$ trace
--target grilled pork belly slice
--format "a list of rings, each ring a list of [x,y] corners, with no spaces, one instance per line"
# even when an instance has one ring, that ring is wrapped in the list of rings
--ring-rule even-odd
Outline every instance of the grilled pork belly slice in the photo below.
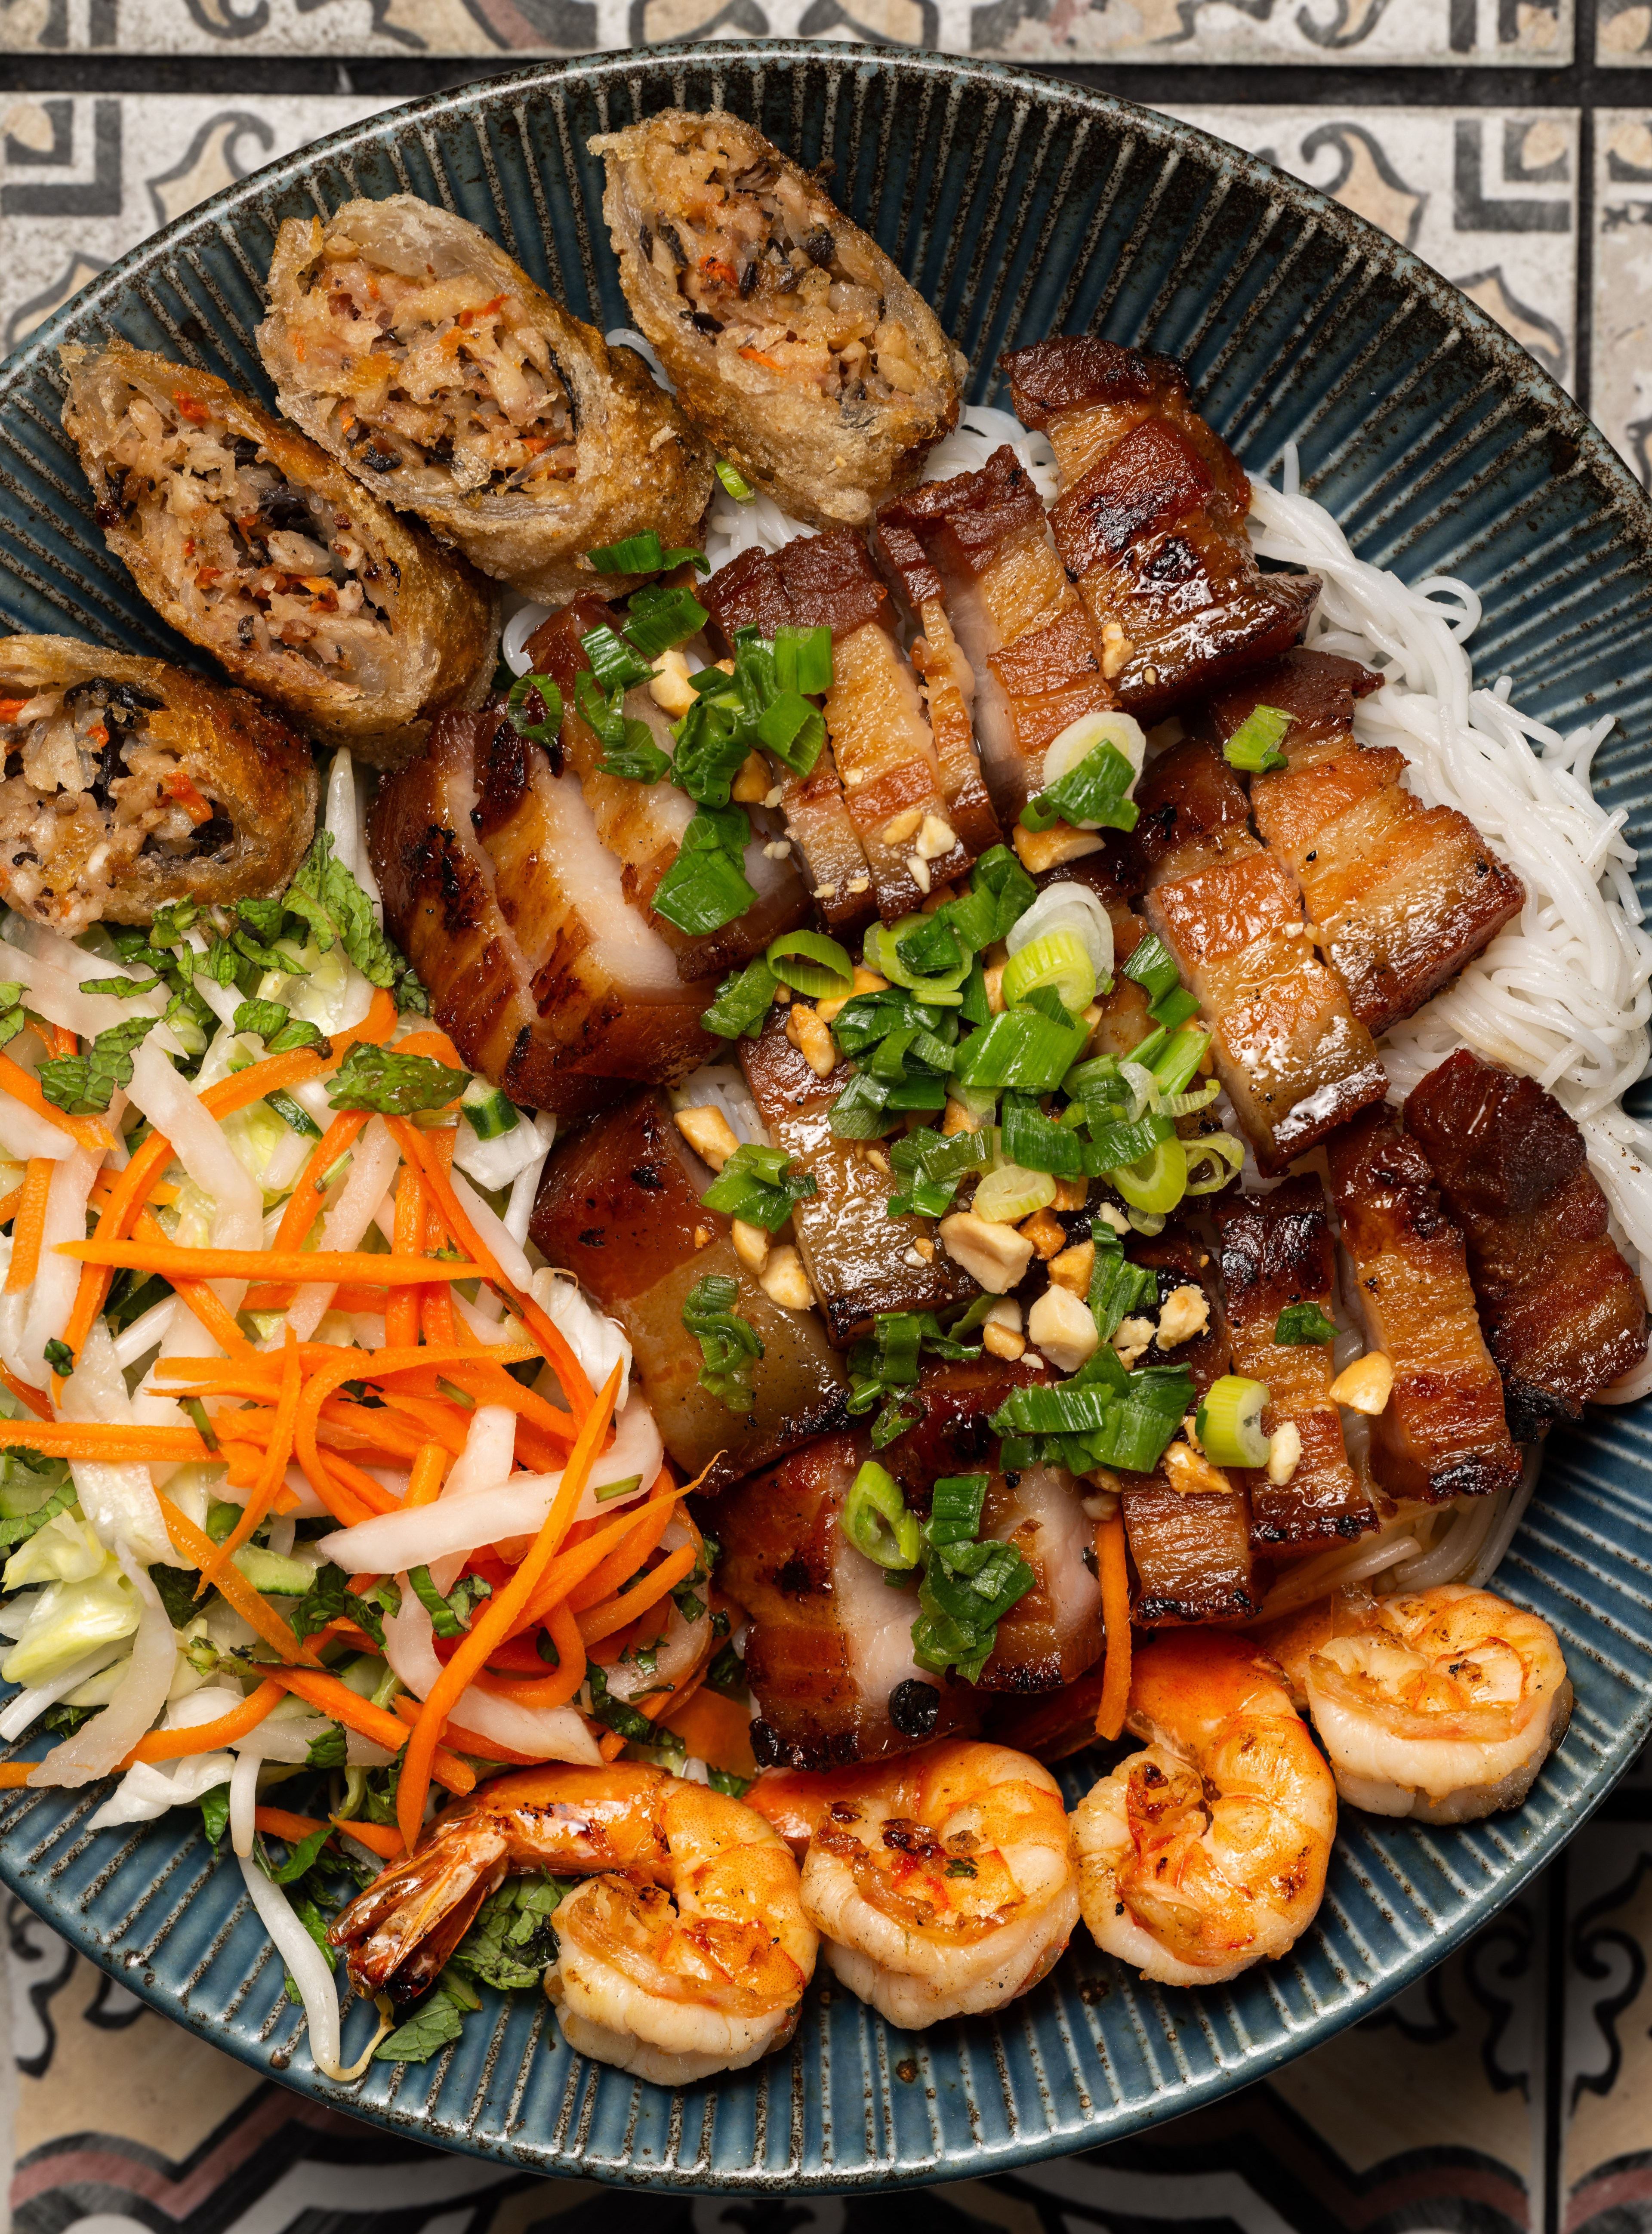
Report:
[[[1401,781],[1408,762],[1397,749],[1360,747],[1351,730],[1354,701],[1380,685],[1380,678],[1350,661],[1298,648],[1213,699],[1203,726],[1222,745],[1258,704],[1278,708],[1296,716],[1282,743],[1290,768],[1253,778],[1250,799],[1257,829],[1295,879],[1325,957],[1346,984],[1355,1015],[1375,1035],[1414,1011],[1490,940],[1524,904],[1524,887],[1465,816],[1450,807],[1426,807]]]
[[[626,896],[622,861],[604,845],[578,780],[496,712],[441,717],[426,755],[381,785],[369,822],[369,843],[389,929],[432,995],[436,1016],[467,1062],[521,1103],[572,1118],[618,1097],[626,1081],[667,1081],[684,1074],[721,1046],[699,1022],[715,990],[715,976],[684,982],[677,957]]]
[[[975,1284],[933,1243],[931,1224],[915,1216],[889,1217],[888,1203],[898,1185],[891,1174],[870,1159],[865,1143],[839,1139],[830,1129],[829,1110],[852,1075],[844,1062],[822,1080],[787,1036],[784,1019],[774,1011],[758,1040],[741,1039],[739,1055],[755,1104],[772,1140],[815,1180],[816,1193],[795,1204],[791,1221],[797,1244],[833,1342],[840,1346],[869,1333],[876,1313],[939,1310],[977,1293]],[[929,1239],[933,1257],[926,1259],[915,1246],[919,1239]]]
[[[1386,1091],[1387,1080],[1369,1032],[1353,1013],[1342,982],[1320,962],[1306,933],[1300,900],[1283,866],[1236,819],[1238,787],[1214,746],[1193,741],[1177,748],[1151,772],[1138,838],[1147,826],[1164,834],[1146,914],[1200,1001],[1218,1072],[1264,1173],[1277,1173]]]
[[[1146,721],[1281,652],[1296,641],[1318,596],[1317,577],[1261,573],[1245,533],[1250,485],[1237,459],[1192,408],[1182,369],[1168,358],[1146,356],[1093,337],[1062,336],[1010,354],[1002,362],[1011,376],[1013,408],[1026,425],[1048,431],[1057,455],[1063,488],[1050,518],[1056,546],[1098,629],[1121,630],[1126,655],[1117,674],[1118,702]]]
[[[682,1140],[663,1094],[644,1089],[558,1144],[547,1166],[529,1231],[551,1265],[570,1271],[624,1329],[634,1349],[636,1371],[673,1462],[692,1477],[711,1468],[702,1487],[712,1492],[843,1423],[847,1381],[813,1311],[791,1312],[774,1304],[735,1256],[728,1218],[700,1204],[714,1176]],[[763,1355],[751,1365],[754,1405],[742,1415],[699,1386],[701,1352],[681,1323],[683,1303],[691,1288],[705,1275],[724,1275],[740,1283],[735,1310],[751,1324],[763,1344]]]
[[[916,535],[890,519],[878,522],[872,539],[873,553],[889,582],[901,592],[921,633],[912,643],[909,657],[922,683],[948,822],[974,859],[1001,841],[1002,833],[986,788],[975,742],[971,713],[976,678],[950,628],[941,578]]]
[[[556,749],[576,776],[602,844],[620,863],[624,898],[676,956],[680,976],[695,982],[744,965],[780,933],[813,919],[810,898],[790,858],[775,860],[766,852],[767,833],[754,830],[741,866],[757,898],[741,916],[706,935],[692,937],[652,911],[653,894],[675,859],[695,807],[686,794],[669,781],[646,785],[602,772],[603,747],[577,709],[578,677],[591,668],[580,637],[597,624],[613,625],[621,617],[603,601],[581,598],[541,625],[526,645],[536,670],[549,675],[561,689],[565,712]],[[670,756],[676,748],[669,718],[644,684],[625,693],[624,712],[644,723],[659,748]]]
[[[997,1445],[987,1422],[1012,1388],[1039,1377],[1029,1368],[985,1359],[926,1369],[918,1394],[924,1418],[882,1453],[872,1452],[867,1430],[824,1438],[734,1490],[717,1507],[721,1582],[753,1617],[744,1665],[760,1713],[752,1737],[759,1762],[814,1769],[902,1752],[949,1730],[975,1728],[986,1695],[1049,1692],[1076,1679],[1099,1658],[1102,1645],[1099,1586],[1081,1557],[1091,1533],[1072,1480],[1059,1469],[1030,1468],[1012,1486],[997,1469]],[[882,1571],[842,1537],[840,1511],[861,1462],[873,1456],[894,1475],[911,1511],[924,1515],[937,1477],[985,1470],[991,1475],[983,1512],[983,1535],[1015,1543],[1035,1572],[1035,1585],[1002,1620],[978,1688],[920,1670],[911,1655],[911,1628],[918,1610],[916,1589],[891,1590]]]
[[[1521,1461],[1508,1436],[1502,1384],[1480,1330],[1461,1232],[1442,1207],[1433,1170],[1420,1143],[1401,1134],[1395,1112],[1374,1109],[1333,1135],[1327,1146],[1331,1187],[1351,1257],[1371,1345],[1387,1354],[1394,1370],[1392,1392],[1385,1409],[1371,1421],[1371,1457],[1377,1480],[1390,1495],[1439,1502],[1463,1495],[1492,1494],[1514,1486]]]
[[[736,629],[755,625],[768,636],[780,624],[833,630],[833,683],[824,702],[828,744],[810,778],[800,781],[778,765],[781,806],[797,839],[829,923],[857,924],[875,910],[891,922],[919,908],[929,889],[961,876],[976,856],[951,824],[937,749],[917,677],[896,646],[888,590],[872,568],[862,539],[845,528],[799,539],[775,553],[748,551],[714,576],[699,592],[731,650]],[[830,799],[817,805],[816,794],[833,770],[841,789],[835,802],[849,829],[825,820]]]
[[[1503,1376],[1509,1432],[1517,1441],[1536,1440],[1558,1419],[1579,1419],[1583,1404],[1644,1358],[1648,1343],[1646,1300],[1642,1284],[1609,1236],[1607,1202],[1587,1163],[1583,1135],[1556,1099],[1535,1083],[1461,1048],[1419,1083],[1406,1102],[1406,1127],[1429,1158],[1446,1205],[1464,1231],[1469,1268],[1489,1349]]]
[[[1263,1596],[1251,1546],[1249,1498],[1236,1475],[1231,1493],[1183,1493],[1161,1460],[1151,1474],[1120,1473],[1117,1477],[1134,1579],[1132,1622],[1143,1627],[1245,1619],[1259,1610]],[[1137,1367],[1181,1366],[1193,1380],[1192,1411],[1216,1380],[1231,1369],[1231,1344],[1211,1253],[1190,1231],[1175,1225],[1156,1238],[1131,1244],[1131,1258],[1156,1271],[1160,1304],[1179,1286],[1200,1289],[1207,1306],[1205,1331],[1163,1349],[1155,1340],[1136,1361]]]
[[[1239,1476],[1250,1490],[1252,1536],[1259,1545],[1309,1546],[1356,1537],[1378,1523],[1374,1506],[1348,1460],[1339,1409],[1329,1395],[1335,1372],[1330,1342],[1280,1345],[1273,1340],[1280,1313],[1291,1305],[1314,1303],[1330,1316],[1336,1283],[1335,1253],[1322,1186],[1315,1176],[1298,1176],[1264,1195],[1223,1194],[1213,1204],[1235,1373],[1264,1382],[1270,1393],[1262,1425],[1270,1434],[1289,1421],[1301,1434],[1301,1456],[1293,1475],[1283,1485],[1271,1484],[1264,1469],[1244,1470]]]
[[[978,471],[911,490],[881,512],[878,527],[887,550],[904,548],[891,537],[898,530],[915,539],[926,554],[944,591],[945,615],[975,679],[973,720],[987,790],[1006,827],[1043,787],[1044,754],[1060,732],[1087,712],[1110,709],[1119,702],[1106,676],[1100,638],[1058,558],[1037,489],[1013,449],[1004,445]]]

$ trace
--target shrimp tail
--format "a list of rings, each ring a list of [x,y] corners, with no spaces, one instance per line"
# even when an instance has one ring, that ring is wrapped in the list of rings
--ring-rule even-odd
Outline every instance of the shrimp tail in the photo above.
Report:
[[[510,1865],[510,1843],[503,1828],[478,1811],[451,1819],[411,1856],[391,1866],[344,1911],[329,1930],[332,1944],[347,1949],[349,1975],[358,1989],[369,1993],[387,1991],[398,2007],[417,1998],[432,1984],[485,1901],[501,1884]]]

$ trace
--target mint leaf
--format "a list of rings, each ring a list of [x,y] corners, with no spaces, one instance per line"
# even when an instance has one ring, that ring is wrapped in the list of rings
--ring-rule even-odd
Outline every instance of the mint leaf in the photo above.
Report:
[[[424,1056],[402,1055],[378,1046],[360,1042],[351,1047],[341,1068],[328,1081],[329,1103],[336,1109],[363,1109],[388,1114],[408,1115],[424,1110],[444,1108],[460,1097],[472,1075]]]

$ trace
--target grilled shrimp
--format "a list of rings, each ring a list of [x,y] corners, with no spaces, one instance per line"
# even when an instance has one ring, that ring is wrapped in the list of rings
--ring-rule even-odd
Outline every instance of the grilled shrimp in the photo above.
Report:
[[[798,1865],[774,1830],[741,1802],[649,1767],[620,1764],[601,1768],[549,1766],[490,1781],[470,1802],[441,1816],[414,1855],[389,1868],[331,1927],[333,1943],[348,1948],[349,1973],[359,1988],[408,1999],[432,1983],[486,1899],[509,1873],[542,1870],[584,1878],[554,1911],[559,1952],[544,1978],[571,2048],[663,2085],[689,2084],[715,2071],[741,2067],[790,2039],[813,1966],[818,1940],[800,1904]]]
[[[1444,1825],[1471,1820],[1518,1805],[1569,1725],[1573,1694],[1558,1642],[1547,1622],[1486,1591],[1453,1584],[1380,1598],[1357,1588],[1346,1589],[1260,1632],[1286,1671],[1294,1694],[1311,1715],[1345,1800],[1368,1812]]]
[[[1000,1746],[946,1740],[905,1757],[819,1775],[779,1771],[759,1779],[749,1800],[803,1854],[803,1911],[824,1938],[826,1964],[852,1991],[901,2028],[921,2028],[953,2015],[996,2009],[1037,1984],[1063,1953],[1079,1914],[1077,1865],[1057,1784],[1042,1765]]]
[[[1257,1961],[1283,1955],[1313,1919],[1322,1898],[1336,1819],[1335,1787],[1273,1662],[1250,1641],[1205,1629],[1164,1634],[1135,1662],[1126,1726],[1150,1742],[1099,1782],[1074,1813],[1085,1920],[1099,1946],[1159,1983],[1183,1985],[1220,1983]]]

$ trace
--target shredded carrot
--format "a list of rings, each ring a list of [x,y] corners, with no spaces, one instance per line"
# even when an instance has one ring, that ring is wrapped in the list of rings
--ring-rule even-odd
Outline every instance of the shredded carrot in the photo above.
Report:
[[[620,1385],[621,1368],[617,1364],[598,1399],[588,1408],[544,1525],[509,1582],[479,1608],[468,1633],[432,1686],[408,1743],[397,1792],[398,1821],[410,1852],[415,1843],[421,1819],[438,1733],[473,1676],[484,1668],[492,1649],[511,1634],[550,1564],[572,1519],[598,1451],[606,1437]]]
[[[391,1035],[398,1021],[395,1003],[388,991],[379,990],[362,1024],[333,1034],[328,1058],[306,1049],[266,1059],[206,1088],[199,1097],[209,1114],[218,1120],[249,1106],[270,1094],[336,1068],[351,1046],[358,1042],[381,1044]],[[99,1237],[114,1240],[131,1232],[140,1208],[150,1197],[174,1156],[171,1141],[157,1133],[143,1142],[115,1179],[98,1227]],[[82,1276],[63,1341],[76,1357],[110,1290],[110,1272],[106,1266],[88,1266]],[[0,1086],[10,1085],[16,1066],[0,1055]],[[36,1097],[39,1090],[20,1073]]]
[[[395,1254],[412,1256],[427,1247],[425,1190],[417,1168],[403,1164],[397,1184],[392,1248]],[[389,1297],[386,1306],[386,1346],[411,1347],[418,1339],[419,1296],[410,1289]]]
[[[448,1399],[421,1397],[394,1389],[383,1391],[385,1410],[401,1414],[418,1424],[427,1436],[441,1443],[454,1458],[463,1452],[467,1438],[469,1416]]]
[[[1106,1642],[1102,1685],[1095,1725],[1098,1736],[1110,1741],[1119,1739],[1123,1728],[1131,1682],[1132,1645],[1125,1528],[1121,1512],[1116,1512],[1097,1524],[1094,1545],[1100,1573]]]
[[[279,1837],[290,1844],[297,1844],[329,1826],[321,1819],[301,1815],[281,1808],[260,1806],[254,1809],[254,1826],[257,1830]]]
[[[593,1399],[588,1380],[564,1336],[538,1303],[507,1278],[492,1257],[462,1209],[440,1153],[407,1119],[391,1117],[387,1121],[408,1162],[418,1166],[458,1244],[480,1263],[486,1277],[513,1301],[527,1329],[553,1367],[577,1422],[582,1426]]]
[[[370,1112],[346,1110],[334,1120],[313,1153],[284,1210],[272,1247],[281,1252],[302,1250],[324,1200],[326,1176],[367,1124]],[[269,1284],[250,1290],[242,1309],[260,1310],[281,1309],[291,1298],[289,1288]]]
[[[213,1558],[202,1567],[195,1595],[198,1599],[219,1581],[219,1576],[240,1546],[250,1539],[269,1514],[283,1482],[292,1450],[292,1433],[301,1386],[298,1349],[291,1325],[285,1329],[281,1390],[264,1460],[240,1517],[230,1536],[218,1548]]]
[[[13,1375],[3,1365],[0,1365],[0,1382],[14,1397],[23,1403],[40,1420],[50,1421],[52,1417],[50,1407],[44,1392],[36,1389]]]
[[[392,1827],[352,1819],[334,1818],[330,1819],[338,1832],[355,1839],[369,1852],[388,1861],[399,1858],[405,1850],[399,1831]]]
[[[522,1616],[513,1623],[510,1634],[514,1636],[545,1624],[552,1609],[565,1598],[570,1598],[576,1586],[597,1567],[642,1516],[636,1507],[585,1540],[565,1548],[547,1569]],[[656,1502],[670,1510],[687,1492],[673,1488],[659,1499],[651,1499],[649,1510]]]
[[[441,1442],[431,1441],[421,1446],[410,1473],[408,1488],[403,1501],[403,1509],[424,1506],[433,1502],[439,1497],[447,1470],[449,1453]]]
[[[258,1355],[238,1325],[234,1316],[206,1282],[179,1280],[174,1290],[206,1333],[218,1341],[233,1360]],[[147,1243],[167,1241],[165,1233],[147,1208],[139,1210],[134,1229],[138,1238]]]
[[[88,1241],[59,1244],[59,1253],[95,1265],[156,1272],[167,1278],[181,1276],[199,1280],[252,1278],[261,1267],[271,1278],[319,1284],[351,1280],[377,1287],[479,1277],[485,1268],[474,1263],[434,1262],[421,1257],[406,1258],[363,1251],[268,1252],[103,1240],[100,1235]]]
[[[0,1421],[0,1449],[24,1446],[50,1456],[114,1463],[168,1463],[205,1460],[212,1454],[194,1427],[152,1427],[105,1422],[62,1422],[42,1419],[23,1422]]]
[[[0,1789],[21,1788],[28,1784],[34,1769],[43,1764],[36,1762],[15,1760],[0,1764]]]
[[[506,1372],[494,1360],[497,1353],[490,1349],[451,1368],[444,1377],[478,1401],[506,1406],[565,1445],[571,1440],[578,1426],[570,1415]]]
[[[22,1205],[24,1193],[24,1186],[18,1186],[0,1200],[0,1225],[3,1225],[14,1219]]]
[[[114,1144],[109,1127],[98,1118],[69,1116],[47,1101],[36,1079],[8,1055],[0,1053],[0,1086],[39,1116],[74,1140],[78,1145],[99,1152],[107,1152]]]
[[[402,1500],[363,1469],[341,1453],[329,1450],[321,1461],[336,1490],[340,1490],[361,1509],[360,1518],[400,1511]]]
[[[514,1751],[465,1728],[448,1721],[444,1723],[441,1735],[456,1749],[474,1758],[521,1766],[542,1766],[535,1757]],[[421,1702],[415,1698],[403,1693],[394,1702],[395,1708],[410,1726],[416,1723],[421,1711]]]
[[[447,1034],[436,1029],[428,1028],[410,1033],[397,1044],[397,1054],[421,1055],[436,1061],[450,1068],[466,1070],[469,1068]]]
[[[659,1543],[676,1510],[675,1500],[653,1494],[645,1505],[630,1506],[625,1517],[636,1524],[610,1557],[568,1593],[571,1609],[577,1613],[587,1610],[611,1596],[636,1572]],[[669,1487],[669,1477],[663,1473],[662,1478]]]
[[[310,1641],[300,1642],[288,1623],[232,1565],[223,1569],[217,1584],[222,1596],[288,1663],[303,1661],[316,1666],[317,1656]],[[157,1491],[157,1498],[172,1543],[187,1564],[201,1568],[216,1549],[210,1538],[182,1513],[163,1492]]]
[[[687,1578],[695,1564],[697,1553],[695,1545],[687,1544],[669,1554],[658,1565],[631,1587],[579,1617],[580,1631],[588,1650],[591,1645],[630,1625],[641,1614]]]
[[[374,1705],[324,1669],[290,1668],[270,1670],[270,1676],[323,1714],[394,1753],[408,1741],[405,1730],[395,1715]],[[449,1790],[464,1794],[474,1787],[475,1777],[466,1763],[438,1747],[426,1767],[426,1786],[433,1778]]]
[[[757,1772],[750,1740],[748,1708],[709,1689],[697,1686],[692,1696],[672,1702],[661,1723],[683,1739],[690,1756],[746,1777],[754,1777]]]
[[[31,1286],[37,1278],[49,1187],[56,1163],[49,1157],[30,1157],[14,1228],[11,1259],[4,1291],[16,1294]]]
[[[239,1706],[210,1721],[173,1730],[152,1732],[138,1742],[124,1766],[134,1762],[153,1762],[186,1758],[214,1751],[245,1735],[264,1721],[285,1695],[280,1685],[265,1680]]]

